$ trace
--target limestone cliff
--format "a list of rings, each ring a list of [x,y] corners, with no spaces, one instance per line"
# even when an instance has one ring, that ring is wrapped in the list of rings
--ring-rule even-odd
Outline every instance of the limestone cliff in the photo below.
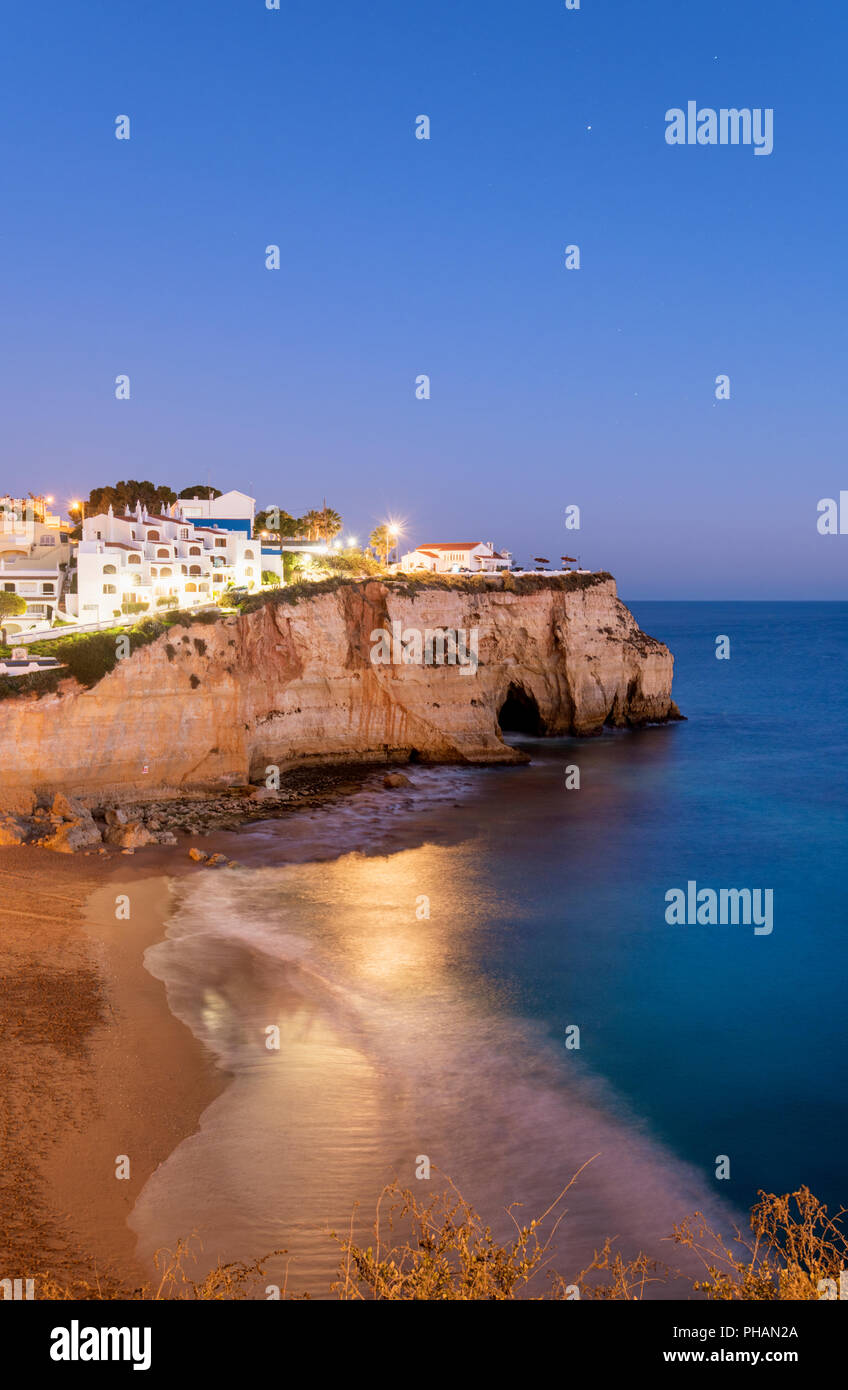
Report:
[[[86,796],[264,779],[266,766],[305,760],[406,760],[476,763],[517,760],[498,727],[502,709],[526,716],[526,727],[550,734],[596,734],[606,725],[635,725],[680,717],[671,698],[673,657],[665,646],[641,632],[609,576],[539,576],[520,578],[494,576],[443,585],[369,581],[343,584],[296,598],[286,591],[249,613],[176,628],[122,661],[90,690],[66,679],[56,693],[0,700],[0,801],[10,808],[62,791]],[[374,664],[372,632],[396,623],[405,631],[432,629],[477,630],[479,659],[475,672],[456,665]]]

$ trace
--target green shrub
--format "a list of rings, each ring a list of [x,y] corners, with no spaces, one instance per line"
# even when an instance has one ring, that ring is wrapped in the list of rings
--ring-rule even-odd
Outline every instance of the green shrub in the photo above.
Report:
[[[27,607],[25,600],[20,596],[12,592],[0,591],[0,617],[20,616],[26,613]]]

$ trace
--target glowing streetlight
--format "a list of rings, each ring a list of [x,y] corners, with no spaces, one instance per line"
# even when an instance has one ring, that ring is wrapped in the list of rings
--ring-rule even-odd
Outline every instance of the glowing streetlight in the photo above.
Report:
[[[355,547],[357,538],[354,536],[349,536],[347,539],[347,544],[349,548]]]
[[[403,534],[403,528],[401,524],[390,517],[384,524],[387,541],[385,552],[385,563],[388,564],[388,553],[395,548],[399,537]]]

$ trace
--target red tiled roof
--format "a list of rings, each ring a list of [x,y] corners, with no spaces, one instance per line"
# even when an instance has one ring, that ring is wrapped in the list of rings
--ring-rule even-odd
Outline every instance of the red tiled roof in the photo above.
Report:
[[[112,548],[119,548],[131,551],[138,552],[142,551],[144,542],[138,542],[131,544],[114,541],[105,541],[104,544]]]
[[[431,551],[446,550],[469,550],[477,548],[482,542],[476,542],[426,543],[428,544],[417,547],[418,550],[427,550]]]

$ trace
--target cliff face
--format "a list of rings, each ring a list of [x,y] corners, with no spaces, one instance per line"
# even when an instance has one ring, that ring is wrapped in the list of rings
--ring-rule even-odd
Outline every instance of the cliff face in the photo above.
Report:
[[[679,717],[671,698],[673,658],[665,646],[643,634],[618,598],[613,579],[592,577],[583,581],[483,579],[465,588],[421,587],[371,581],[346,585],[293,602],[273,601],[251,613],[178,628],[123,660],[91,690],[65,680],[57,694],[0,700],[0,801],[11,808],[60,791],[88,795],[264,779],[266,766],[301,760],[515,761],[517,756],[500,737],[499,718],[550,734],[595,734],[606,724],[639,724]],[[477,665],[381,664],[372,660],[374,629],[399,634],[444,628],[477,635]]]

